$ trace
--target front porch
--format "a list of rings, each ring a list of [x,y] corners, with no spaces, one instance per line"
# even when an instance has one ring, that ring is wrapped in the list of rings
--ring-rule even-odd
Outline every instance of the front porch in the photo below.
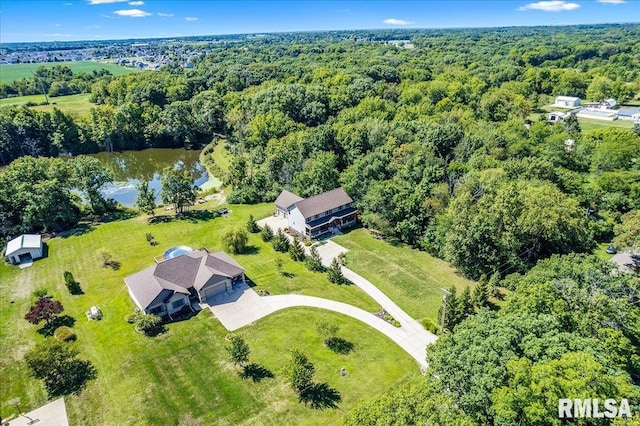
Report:
[[[357,212],[353,209],[347,209],[348,211],[338,213],[338,215],[333,215],[314,221],[307,223],[305,229],[307,237],[312,239],[327,233],[335,233],[340,230],[353,226],[357,223]]]

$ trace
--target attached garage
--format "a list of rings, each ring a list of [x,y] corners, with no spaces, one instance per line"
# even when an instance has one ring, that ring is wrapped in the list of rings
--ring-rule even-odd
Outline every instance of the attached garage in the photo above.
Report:
[[[24,234],[8,242],[5,252],[5,256],[11,264],[19,264],[25,262],[29,262],[35,259],[43,257],[43,247],[41,235],[35,234]]]
[[[285,190],[284,189],[275,201],[276,209],[275,215],[286,218],[289,214],[289,210],[295,203],[303,200],[303,198],[295,194]]]
[[[204,299],[207,299],[214,296],[218,295],[227,291],[227,280],[220,282],[209,286],[203,289],[201,293]]]

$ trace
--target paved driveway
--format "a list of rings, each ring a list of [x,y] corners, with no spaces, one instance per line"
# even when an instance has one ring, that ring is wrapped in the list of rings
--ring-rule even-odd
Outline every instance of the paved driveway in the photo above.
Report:
[[[279,216],[272,216],[258,220],[257,223],[262,228],[266,223],[275,233],[279,229],[284,229],[288,227],[288,221],[286,218]]]
[[[293,307],[310,307],[334,311],[354,318],[372,327],[385,335],[396,343],[417,361],[422,368],[426,367],[425,358],[425,351],[426,343],[417,336],[414,329],[402,327],[398,328],[368,312],[345,303],[315,297],[300,295],[274,295],[262,297],[244,283],[234,285],[234,291],[208,300],[209,308],[215,317],[230,331],[249,325],[262,318],[280,310]]]
[[[39,426],[67,426],[69,425],[66,412],[66,408],[64,398],[59,398],[59,399],[25,414],[28,417],[21,416],[7,422],[6,425],[13,426],[25,426],[30,424],[30,419],[37,422],[33,423]]]

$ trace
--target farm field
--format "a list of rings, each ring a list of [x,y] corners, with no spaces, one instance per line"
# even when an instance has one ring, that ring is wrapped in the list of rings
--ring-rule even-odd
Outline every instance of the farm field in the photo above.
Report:
[[[25,411],[44,404],[47,396],[39,382],[29,377],[22,356],[35,342],[44,338],[37,333],[38,326],[31,325],[23,318],[34,298],[35,289],[45,289],[66,308],[63,313],[75,319],[74,330],[78,337],[77,346],[83,358],[91,360],[98,369],[98,378],[79,394],[65,397],[71,424],[176,424],[182,414],[188,413],[206,420],[207,424],[253,424],[257,423],[334,424],[351,408],[361,401],[377,396],[387,389],[412,380],[420,375],[414,360],[384,336],[353,319],[321,310],[298,308],[279,312],[237,332],[244,337],[252,348],[252,359],[275,374],[275,378],[256,383],[239,379],[233,366],[226,361],[223,349],[227,332],[207,310],[190,319],[168,325],[167,332],[152,339],[139,334],[124,319],[134,308],[123,281],[124,277],[153,264],[153,258],[171,246],[184,244],[195,248],[222,249],[221,237],[230,227],[243,227],[250,213],[259,219],[271,213],[271,203],[249,206],[230,205],[230,217],[213,217],[206,211],[195,212],[190,218],[178,220],[169,215],[151,225],[143,215],[79,228],[74,232],[48,240],[48,256],[24,270],[1,264],[2,290],[0,297],[0,340],[3,344],[0,359],[4,385],[0,391],[0,412],[4,418],[14,411],[5,401],[20,396]],[[381,308],[357,287],[331,285],[325,275],[311,272],[285,255],[278,254],[256,234],[250,234],[248,254],[234,256],[258,289],[267,289],[273,294],[296,293],[343,301],[373,313]],[[317,369],[316,381],[325,381],[340,391],[343,399],[339,410],[314,410],[299,403],[281,375],[289,349],[297,346],[307,352]],[[323,346],[315,324],[323,319],[341,326],[340,336],[354,343],[356,350],[350,355],[336,355]],[[86,294],[71,297],[64,285],[63,272],[69,270]],[[92,305],[98,305],[105,315],[101,321],[86,321],[85,312]],[[116,270],[102,267],[101,252],[109,252],[121,266]],[[277,273],[275,261],[279,256],[291,278],[284,278]],[[144,236],[150,232],[160,244],[151,247]],[[343,378],[338,373],[343,366],[349,371],[349,378]],[[211,201],[198,207],[207,209],[217,208]]]
[[[346,266],[367,279],[374,284],[410,315],[416,319],[430,318],[437,323],[439,308],[444,294],[441,288],[450,288],[453,284],[460,293],[468,285],[472,290],[476,283],[459,275],[452,266],[441,260],[433,257],[426,253],[406,246],[393,246],[372,236],[364,229],[357,229],[333,239],[338,243],[349,249],[346,258]]]
[[[0,65],[0,81],[9,83],[18,80],[32,76],[35,70],[40,66],[51,67],[60,65],[64,65],[70,68],[74,74],[80,72],[90,72],[94,70],[106,69],[114,75],[121,75],[139,71],[139,70],[109,63],[105,63],[94,61],[80,61],[76,62],[58,62],[36,63],[12,64],[6,64]]]
[[[24,105],[28,103],[34,103],[38,105],[29,107],[34,110],[52,112],[54,107],[76,118],[88,115],[90,111],[95,105],[89,101],[90,94],[78,94],[58,97],[49,97],[49,105],[39,105],[41,103],[45,101],[44,95],[33,95],[0,99],[0,107],[19,105]]]

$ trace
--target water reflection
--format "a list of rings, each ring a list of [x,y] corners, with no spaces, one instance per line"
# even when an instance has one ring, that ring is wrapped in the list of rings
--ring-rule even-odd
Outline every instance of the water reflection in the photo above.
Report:
[[[100,160],[103,165],[113,172],[115,179],[113,184],[106,185],[102,192],[106,197],[111,198],[126,206],[133,206],[137,195],[135,185],[146,179],[150,182],[149,186],[155,189],[157,196],[156,202],[160,202],[161,178],[162,170],[168,167],[183,164],[194,172],[196,178],[194,182],[198,187],[208,181],[208,175],[198,160],[200,151],[194,150],[163,148],[153,148],[140,151],[128,151],[112,153],[101,153],[90,155]]]

